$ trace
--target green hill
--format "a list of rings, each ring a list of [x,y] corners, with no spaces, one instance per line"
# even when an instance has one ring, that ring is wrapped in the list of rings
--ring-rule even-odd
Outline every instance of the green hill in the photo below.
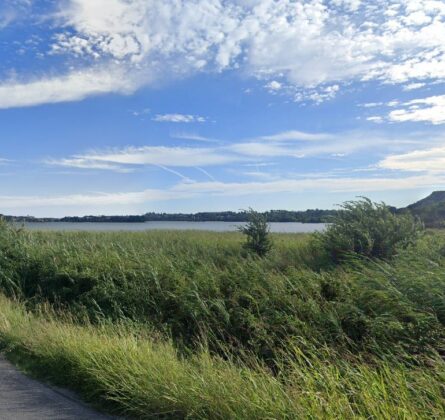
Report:
[[[401,211],[409,211],[413,214],[421,218],[427,227],[434,227],[436,228],[441,227],[445,227],[445,191],[435,191],[425,198],[419,201],[408,206],[404,209],[401,209]]]

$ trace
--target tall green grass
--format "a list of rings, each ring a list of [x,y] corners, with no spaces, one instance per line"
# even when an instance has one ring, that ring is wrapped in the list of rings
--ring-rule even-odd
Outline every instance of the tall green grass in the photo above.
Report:
[[[335,267],[311,235],[275,235],[273,249],[266,258],[257,258],[242,249],[242,235],[195,232],[91,233],[29,232],[4,226],[0,230],[0,287],[7,295],[23,299],[29,307],[44,302],[95,322],[105,319],[116,321],[129,320],[152,327],[171,338],[177,347],[186,351],[205,341],[212,351],[222,354],[230,347],[236,354],[247,350],[273,365],[275,357],[292,341],[327,345],[336,350],[381,354],[388,353],[429,354],[433,352],[442,352],[445,320],[445,277],[444,238],[438,234],[428,235],[414,245],[402,250],[392,261],[370,260],[355,256]]]
[[[396,419],[445,418],[444,388],[445,370],[444,362],[437,358],[429,358],[429,367],[403,364],[392,361],[364,360],[351,354],[341,356],[326,347],[313,348],[304,354],[295,343],[279,361],[287,366],[280,375],[274,375],[252,354],[248,364],[211,355],[204,346],[188,357],[181,356],[172,344],[156,335],[125,323],[92,325],[88,323],[80,325],[66,315],[56,314],[47,308],[41,308],[34,314],[29,313],[24,306],[0,296],[0,340],[4,350],[20,365],[30,372],[59,384],[73,388],[85,398],[114,412],[140,418],[254,419],[292,419],[309,418],[344,419],[353,418]]]
[[[262,259],[243,249],[243,237],[237,233],[176,232],[114,233],[31,232],[0,223],[0,317],[0,344],[10,357],[34,374],[76,389],[86,398],[118,412],[138,417],[241,419],[260,418],[363,418],[408,419],[445,417],[445,363],[445,234],[430,231],[411,244],[394,248],[389,259],[371,259],[355,254],[342,254],[342,264],[335,264],[314,235],[273,235],[274,248]]]

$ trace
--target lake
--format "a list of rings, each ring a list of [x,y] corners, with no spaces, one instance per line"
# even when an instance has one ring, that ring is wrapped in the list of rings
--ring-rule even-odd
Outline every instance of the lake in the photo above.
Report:
[[[25,227],[31,230],[79,231],[138,231],[161,230],[193,230],[223,232],[227,232],[236,231],[238,226],[243,225],[243,223],[229,222],[195,222],[179,221],[175,222],[161,221],[153,221],[155,222],[133,223],[92,223],[60,222],[24,223]],[[270,223],[270,231],[276,233],[307,233],[324,230],[325,224],[307,223]]]

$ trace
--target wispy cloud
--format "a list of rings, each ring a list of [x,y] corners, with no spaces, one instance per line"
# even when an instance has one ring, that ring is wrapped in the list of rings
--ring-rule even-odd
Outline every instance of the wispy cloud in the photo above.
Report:
[[[9,0],[0,4],[0,30],[1,30],[14,23],[16,20],[21,19],[29,13],[29,8],[32,4],[32,0]]]
[[[441,135],[433,136],[416,132],[405,136],[389,135],[379,131],[369,132],[355,131],[332,134],[317,133],[317,134],[293,131],[260,137],[252,140],[243,140],[237,143],[216,145],[206,147],[178,146],[148,146],[98,150],[59,159],[47,159],[46,164],[85,169],[109,170],[120,172],[128,172],[138,166],[149,165],[155,165],[166,167],[181,168],[218,166],[243,163],[257,167],[264,165],[270,165],[270,158],[289,158],[300,159],[319,156],[324,157],[342,157],[367,150],[375,151],[379,149],[386,153],[411,151],[420,146],[440,144],[443,138]]]
[[[375,191],[383,191],[404,190],[425,187],[431,188],[435,186],[441,187],[445,186],[445,176],[424,175],[403,177],[384,177],[354,178],[330,177],[296,179],[284,179],[266,182],[242,182],[230,183],[216,182],[185,184],[179,184],[171,189],[182,193],[207,194],[232,196],[253,195],[262,195],[278,193],[312,192],[316,191],[335,192],[351,192],[363,193]]]
[[[396,170],[424,172],[439,172],[445,174],[445,147],[442,146],[423,150],[417,150],[402,154],[395,155],[391,155],[382,160],[378,165],[382,168]]]
[[[426,134],[422,140],[418,132],[411,135],[391,135],[382,131],[369,131],[355,130],[335,134],[321,133],[307,133],[295,131],[286,132],[268,136],[264,136],[248,141],[242,141],[229,146],[230,150],[245,156],[266,158],[275,157],[286,157],[301,158],[319,156],[344,156],[366,150],[376,150],[385,148],[386,152],[397,149],[410,148],[416,145],[425,144],[428,140],[434,142],[438,140]]]
[[[182,123],[202,123],[206,121],[206,118],[201,116],[194,115],[188,114],[179,114],[175,113],[177,114],[157,114],[153,119],[153,121],[159,122]]]
[[[278,141],[314,141],[331,140],[335,139],[335,135],[324,133],[312,133],[299,131],[296,130],[286,131],[278,133],[271,135],[259,137],[263,140]]]
[[[230,150],[240,155],[252,157],[277,157],[281,156],[298,157],[298,155],[295,151],[295,147],[290,147],[286,144],[274,143],[259,141],[245,141],[247,142],[237,143],[230,146]]]
[[[266,181],[271,181],[279,179],[280,177],[271,173],[263,171],[245,171],[247,172],[243,172],[240,174],[246,177],[255,178],[259,180]]]
[[[154,201],[160,201],[191,197],[189,193],[181,193],[177,191],[166,191],[154,189],[148,189],[143,191],[135,192],[100,193],[92,194],[76,194],[66,195],[44,196],[30,195],[32,196],[0,196],[1,207],[5,209],[12,208],[30,208],[60,206],[96,206],[103,208],[104,206],[117,205],[125,203],[127,205],[144,203]]]
[[[180,139],[189,140],[207,143],[222,143],[221,141],[216,139],[207,137],[192,133],[178,132],[170,134],[172,135],[169,136],[176,139]]]
[[[113,92],[119,92],[124,94],[128,94],[134,91],[137,87],[134,81],[128,79],[119,67],[112,67],[110,68],[91,68],[84,70],[74,71],[65,75],[54,77],[49,77],[26,82],[10,81],[0,83],[0,109],[32,106],[51,103],[55,103],[80,100],[89,96]]]
[[[11,24],[16,18],[16,14],[13,10],[9,9],[5,9],[5,10],[0,9],[0,30],[4,29],[5,28]]]
[[[370,116],[366,118],[366,120],[371,122],[378,123],[382,123],[384,122],[384,118],[380,116]]]
[[[177,200],[194,197],[207,196],[237,196],[264,195],[280,193],[295,193],[304,191],[335,192],[360,192],[410,190],[418,188],[424,188],[445,187],[445,176],[422,175],[401,178],[391,177],[349,178],[326,178],[286,179],[262,182],[197,182],[193,183],[187,182],[181,182],[168,189],[147,189],[142,191],[87,194],[81,194],[46,196],[0,196],[1,208],[25,209],[43,207],[78,207],[93,206],[100,208],[116,205],[129,205],[170,200]]]
[[[422,88],[423,87],[427,84],[425,83],[410,83],[403,86],[403,88],[404,91],[410,91]]]
[[[132,169],[121,165],[117,165],[109,162],[103,162],[83,157],[72,157],[74,158],[54,159],[48,159],[43,162],[49,165],[66,167],[82,169],[103,170],[107,170],[116,172],[127,173],[132,171]]]
[[[153,165],[169,167],[188,167],[221,165],[244,160],[246,160],[224,149],[218,148],[178,147],[156,146],[147,146],[143,147],[128,147],[120,149],[97,151],[81,155],[76,155],[69,158],[47,160],[46,163],[67,166],[116,170],[120,170],[124,167],[139,165]]]
[[[151,110],[148,108],[143,108],[145,109],[135,111],[131,111],[132,115],[137,116],[135,117],[145,116],[149,114],[150,114]]]

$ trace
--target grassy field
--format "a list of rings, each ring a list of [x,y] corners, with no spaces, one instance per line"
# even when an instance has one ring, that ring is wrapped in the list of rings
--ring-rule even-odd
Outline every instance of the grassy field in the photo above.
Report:
[[[313,235],[273,234],[273,249],[265,258],[259,258],[242,248],[242,235],[235,233],[174,232],[127,233],[84,233],[30,232],[2,225],[0,231],[0,342],[9,357],[36,375],[75,389],[86,398],[114,411],[138,417],[193,418],[445,418],[445,364],[441,355],[445,354],[445,238],[441,232],[427,232],[416,243],[399,250],[392,259],[371,259],[351,254],[340,262],[334,260]]]

